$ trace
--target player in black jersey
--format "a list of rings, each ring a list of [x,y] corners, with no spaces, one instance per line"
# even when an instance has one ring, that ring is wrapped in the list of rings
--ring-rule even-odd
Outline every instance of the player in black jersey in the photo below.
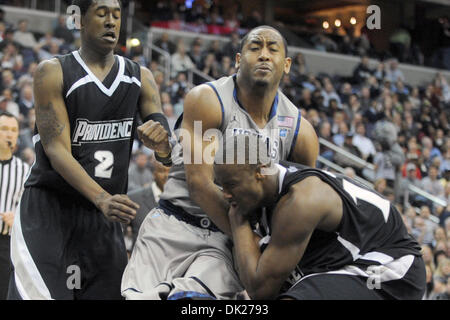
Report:
[[[146,146],[154,149],[158,157],[167,164],[170,153],[167,121],[161,113],[159,93],[153,77],[149,70],[123,57],[114,55],[113,51],[117,44],[121,25],[121,4],[119,0],[77,0],[72,3],[81,9],[81,47],[79,51],[40,63],[34,78],[37,132],[33,139],[36,151],[36,161],[27,182],[13,230],[11,254],[14,271],[10,287],[9,299],[120,299],[120,281],[127,262],[127,257],[120,223],[126,223],[135,217],[138,206],[126,196],[128,171],[133,139],[139,114],[144,124],[138,128],[138,134]]]
[[[214,168],[217,181],[223,188],[224,195],[231,205],[229,216],[240,278],[252,299],[280,298],[285,299],[421,299],[425,288],[425,270],[418,243],[409,235],[398,211],[390,202],[375,192],[343,176],[283,161],[274,165],[276,174],[264,176],[265,169],[272,164],[267,161],[250,162],[248,155],[260,153],[247,151],[247,158],[243,164],[237,164],[237,155],[231,164],[216,164]],[[232,144],[228,144],[228,148],[235,147],[236,138]],[[262,215],[257,213],[259,208],[264,208]],[[257,228],[252,221],[258,221]],[[259,235],[252,231],[258,229]]]

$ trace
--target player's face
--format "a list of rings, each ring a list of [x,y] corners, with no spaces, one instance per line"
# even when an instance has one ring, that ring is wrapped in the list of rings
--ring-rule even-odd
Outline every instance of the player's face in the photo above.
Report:
[[[256,169],[252,169],[244,165],[220,165],[215,167],[215,173],[217,181],[223,188],[223,193],[224,197],[230,204],[234,204],[238,206],[241,212],[245,212],[250,215],[256,209],[262,206],[262,203],[264,196],[262,185],[256,177]]]
[[[19,131],[18,123],[16,119],[11,117],[1,116],[0,119],[0,144],[2,148],[9,148],[12,150],[14,150],[16,146],[18,137]]]
[[[278,85],[284,73],[289,73],[291,63],[291,59],[286,56],[283,39],[279,33],[273,30],[261,28],[255,30],[249,34],[248,38],[242,49],[242,52],[236,56],[236,68],[239,69],[238,74],[243,77],[248,81],[261,86],[269,86]]]
[[[119,37],[121,25],[121,8],[118,0],[96,0],[88,10],[83,20],[84,35],[90,40],[89,42],[93,43],[98,47],[108,50],[113,50],[117,44]]]

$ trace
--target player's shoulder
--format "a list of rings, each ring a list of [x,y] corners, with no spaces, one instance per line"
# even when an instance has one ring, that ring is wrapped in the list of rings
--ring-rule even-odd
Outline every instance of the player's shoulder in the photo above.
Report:
[[[41,85],[45,84],[50,85],[57,85],[62,82],[63,74],[62,66],[60,62],[57,58],[52,58],[52,59],[41,61],[38,65],[35,72],[34,77],[34,81],[35,85]]]

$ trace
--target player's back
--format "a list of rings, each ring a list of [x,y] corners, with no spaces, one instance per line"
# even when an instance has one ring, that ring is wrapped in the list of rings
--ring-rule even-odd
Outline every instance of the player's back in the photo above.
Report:
[[[283,159],[288,159],[292,152],[296,141],[301,122],[301,117],[300,112],[288,99],[280,90],[278,92],[272,107],[269,120],[264,128],[259,128],[237,99],[236,90],[236,75],[229,77],[224,77],[206,84],[212,87],[216,94],[220,103],[222,110],[222,123],[219,129],[225,135],[238,135],[243,134],[267,141],[271,146],[271,156],[275,162]],[[181,144],[177,144],[173,150],[174,158],[173,165],[170,171],[168,180],[165,186],[164,191],[160,198],[164,201],[168,201],[192,215],[201,216],[205,215],[201,209],[190,197],[185,174]]]
[[[277,166],[280,168],[282,189],[280,197],[288,193],[291,186],[311,176],[317,177],[332,187],[342,199],[343,209],[342,221],[334,232],[314,231],[308,245],[296,271],[303,276],[309,274],[338,271],[362,276],[367,266],[374,265],[386,265],[398,261],[399,270],[393,270],[401,273],[401,268],[413,261],[414,257],[421,255],[420,247],[413,237],[409,235],[400,215],[396,208],[386,199],[372,190],[342,175],[311,168],[288,162],[283,161]],[[270,216],[265,220],[270,222]]]
[[[141,84],[140,65],[116,54],[114,64],[104,80],[100,81],[83,61],[79,54],[76,50],[70,54],[57,57],[62,67],[63,79],[63,96],[69,118],[72,155],[95,181],[111,194],[126,193],[129,163]],[[81,196],[53,169],[41,143],[37,127],[33,139],[35,145],[36,159],[26,185],[52,189],[60,193]]]

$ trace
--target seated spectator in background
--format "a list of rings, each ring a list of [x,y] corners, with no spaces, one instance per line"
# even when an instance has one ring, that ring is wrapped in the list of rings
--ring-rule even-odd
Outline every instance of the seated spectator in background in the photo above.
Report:
[[[192,45],[191,49],[188,55],[194,64],[197,69],[201,69],[201,67],[203,63],[204,56],[202,52],[202,49],[201,42],[197,41],[194,41]]]
[[[162,107],[163,112],[166,117],[169,124],[169,126],[173,131],[174,127],[174,126],[178,117],[176,116],[174,112],[174,108],[172,104],[170,103],[165,103],[167,104],[163,104]]]
[[[233,31],[230,35],[230,40],[224,47],[222,51],[223,51],[224,56],[225,56],[229,57],[233,62],[235,58],[240,49],[240,38],[238,33]]]
[[[305,61],[304,55],[300,52],[295,56],[295,58],[292,62],[290,73],[292,80],[295,84],[299,85],[307,78],[309,71]]]
[[[376,154],[376,150],[374,145],[372,141],[366,136],[366,132],[364,124],[361,123],[357,125],[355,134],[352,141],[353,145],[357,147],[361,153],[362,158],[367,161],[371,161],[375,155]]]
[[[66,17],[62,15],[58,17],[58,19],[57,26],[54,28],[53,33],[54,37],[55,37],[64,41],[64,43],[68,45],[73,43],[74,41],[74,36],[72,31],[67,28]]]
[[[36,155],[35,154],[34,148],[26,147],[28,148],[23,149],[23,150],[21,153],[21,158],[31,167],[33,164],[35,160]]]
[[[128,192],[141,188],[149,186],[153,181],[153,176],[151,171],[148,166],[148,155],[141,151],[138,151],[135,156],[135,161],[130,164],[128,175],[129,180],[128,181]]]
[[[327,121],[323,121],[320,125],[319,133],[318,136],[332,143],[331,134],[331,126],[329,122]],[[321,156],[330,161],[333,161],[334,156],[334,152],[330,149],[324,145],[320,145],[320,156]]]
[[[389,38],[390,50],[394,56],[402,62],[405,62],[408,56],[409,56],[409,52],[411,47],[411,36],[406,27],[401,27],[394,31],[394,32]]]
[[[354,83],[359,84],[365,82],[374,72],[374,70],[370,68],[369,63],[369,56],[365,55],[361,57],[361,61],[360,62],[356,67],[353,72],[353,79]]]
[[[164,32],[159,39],[155,41],[155,45],[160,48],[168,52],[172,55],[173,54],[174,54],[177,48],[175,44],[169,40],[169,34],[166,32]]]
[[[148,182],[145,187],[139,188],[129,192],[128,193],[129,198],[140,205],[135,218],[131,223],[133,243],[135,242],[141,225],[147,215],[154,207],[158,206],[159,198],[163,190],[168,177],[168,175],[170,168],[163,165],[159,162],[155,160],[154,156],[152,156],[151,161],[153,168],[153,180]]]
[[[321,92],[322,95],[324,99],[323,104],[324,102],[324,106],[328,108],[330,99],[335,99],[337,102],[340,109],[341,107],[341,101],[339,96],[336,92],[335,89],[330,81],[326,81],[324,85],[324,89]]]
[[[378,192],[379,194],[384,195],[387,188],[387,184],[386,179],[382,178],[379,178],[375,180],[374,185],[374,190]]]
[[[22,87],[22,88],[20,96],[18,102],[20,114],[25,118],[29,117],[28,116],[29,111],[34,108],[33,88],[32,85],[26,84]]]
[[[416,165],[411,162],[406,165],[407,176],[401,180],[399,188],[399,193],[400,197],[405,201],[403,202],[408,202],[413,205],[417,205],[419,203],[426,203],[426,198],[423,197],[409,190],[409,184],[413,185],[421,189],[422,187],[422,183],[417,177],[416,171],[417,169]]]
[[[20,113],[18,104],[13,101],[13,99],[12,94],[10,89],[6,89],[2,91],[2,96],[0,96],[0,110],[7,111],[12,114],[17,118],[18,118],[20,123],[22,120],[20,116]]]
[[[33,34],[29,31],[28,30],[28,20],[24,19],[19,21],[18,26],[18,30],[14,32],[14,36],[13,38],[15,42],[19,43],[22,47],[32,49],[37,45],[37,42]]]
[[[185,72],[195,67],[192,61],[187,54],[185,49],[185,45],[183,41],[181,39],[178,43],[176,52],[171,56],[172,73],[172,77],[174,77],[181,72]]]
[[[444,188],[438,179],[439,170],[438,168],[434,166],[430,166],[428,170],[428,176],[422,179],[422,186],[423,190],[435,196],[440,198],[444,198]]]
[[[208,49],[204,54],[206,55],[209,53],[210,53],[214,54],[215,58],[215,61],[221,61],[223,55],[224,55],[221,48],[221,44],[219,40],[213,40],[211,43],[210,47]]]
[[[386,74],[385,79],[386,80],[390,81],[392,83],[396,83],[400,80],[404,82],[405,80],[405,78],[403,72],[399,69],[398,68],[398,63],[397,59],[392,59],[389,64],[389,68],[386,70]]]
[[[442,158],[442,155],[440,150],[433,145],[433,142],[431,138],[427,136],[423,136],[422,140],[421,138],[421,143],[422,147],[426,148],[430,150],[430,154],[429,156],[430,160],[434,160],[432,159],[436,157]],[[439,170],[440,172],[440,168],[439,166]]]
[[[19,52],[17,45],[13,43],[8,43],[4,48],[0,54],[1,60],[1,67],[4,69],[9,69],[19,73],[21,70],[23,66],[23,57]]]
[[[229,56],[225,55],[222,58],[221,64],[218,67],[218,71],[217,69],[218,74],[218,78],[231,75],[230,74],[230,71],[232,67],[232,60]]]
[[[339,165],[343,167],[351,167],[356,171],[358,175],[361,175],[362,170],[364,166],[357,162],[351,159],[346,156],[342,155],[342,153],[336,153],[334,157],[334,161]],[[353,145],[352,141],[354,136],[352,132],[348,132],[345,136],[344,143],[341,148],[359,158],[361,158],[361,153],[357,147]]]
[[[207,75],[214,79],[218,79],[219,77],[219,72],[217,67],[217,62],[215,59],[215,55],[212,53],[208,53],[205,58],[201,68],[201,71]]]
[[[312,36],[311,41],[314,45],[314,49],[325,52],[336,52],[338,48],[337,44],[323,33],[319,33]]]
[[[423,244],[431,245],[433,241],[433,237],[435,229],[439,226],[438,225],[437,223],[430,219],[431,211],[430,212],[430,207],[426,205],[422,205],[420,209],[420,216],[423,220],[425,227],[425,229],[422,241]]]
[[[339,123],[339,127],[337,132],[333,135],[332,139],[335,144],[340,147],[342,147],[344,144],[346,137],[349,132],[348,126],[346,122],[344,121],[343,121]]]

